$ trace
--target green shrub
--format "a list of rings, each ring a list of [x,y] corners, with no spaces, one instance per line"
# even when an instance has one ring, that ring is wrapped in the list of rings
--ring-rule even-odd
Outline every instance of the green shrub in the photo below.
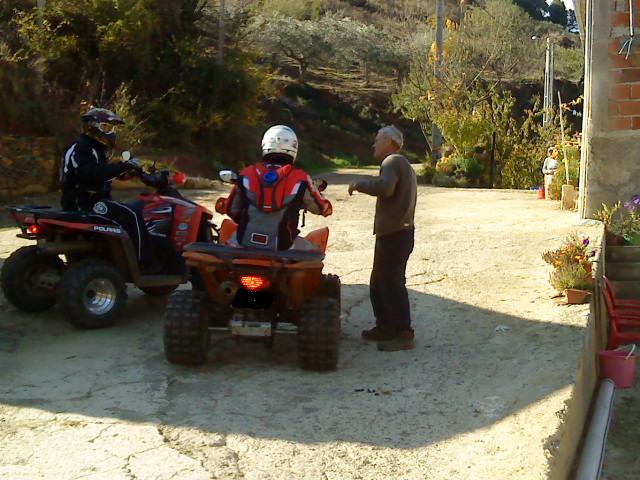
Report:
[[[427,164],[423,164],[417,174],[418,183],[423,184],[432,184],[433,178],[436,173],[436,169],[432,166]]]
[[[568,184],[572,185],[577,188],[579,184],[580,158],[580,152],[578,147],[574,145],[566,145],[567,160],[569,173],[569,180]],[[561,200],[562,185],[567,184],[566,177],[566,169],[565,162],[561,161],[559,164],[559,168],[549,187],[549,195],[551,199],[557,200]],[[563,158],[563,149],[560,145],[555,147],[558,152],[559,159]]]
[[[456,187],[461,188],[468,188],[472,185],[470,181],[466,178],[464,177],[460,177],[462,178],[456,178],[454,179],[455,185]]]
[[[439,173],[435,173],[433,177],[432,182],[434,186],[445,187],[451,188],[452,187],[457,187],[456,182],[454,178],[450,176]]]
[[[472,158],[464,158],[458,157],[454,159],[454,165],[456,166],[457,172],[461,172],[465,175],[463,176],[470,181],[474,181],[480,178],[483,173],[484,169],[483,165],[479,163],[476,159]]]
[[[456,167],[452,157],[443,156],[436,164],[435,169],[436,172],[443,175],[454,175]]]
[[[555,269],[550,275],[550,283],[556,290],[561,292],[567,289],[575,289],[590,290],[592,285],[590,273],[587,273],[581,264],[577,263],[564,263]]]

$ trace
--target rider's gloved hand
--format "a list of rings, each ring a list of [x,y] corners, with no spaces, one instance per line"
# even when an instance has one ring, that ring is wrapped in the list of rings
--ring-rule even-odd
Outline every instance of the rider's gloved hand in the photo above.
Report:
[[[121,162],[122,170],[123,173],[132,174],[139,173],[141,170],[141,166],[139,162],[137,160],[133,159],[129,159],[129,160]]]

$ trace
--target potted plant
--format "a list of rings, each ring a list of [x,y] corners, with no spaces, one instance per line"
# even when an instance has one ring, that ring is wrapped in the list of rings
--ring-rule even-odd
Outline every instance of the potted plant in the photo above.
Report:
[[[555,268],[550,276],[550,283],[557,290],[566,294],[568,304],[583,303],[588,296],[593,284],[592,273],[592,262],[597,252],[590,247],[590,241],[588,237],[581,238],[574,234],[567,237],[559,248],[544,252],[542,258]]]
[[[580,238],[577,234],[572,234],[565,238],[561,247],[544,252],[542,256],[543,260],[557,269],[564,264],[576,264],[581,266],[587,273],[591,273],[593,260],[596,254],[596,250],[590,247],[590,239],[587,237]]]
[[[640,245],[640,194],[634,196],[623,204],[619,201],[615,203],[611,208],[602,203],[602,209],[595,213],[594,218],[603,222],[605,229],[605,239],[607,244],[611,246],[626,245]]]
[[[590,293],[592,286],[591,275],[581,265],[574,263],[566,263],[553,270],[550,276],[550,284],[557,290],[564,293],[568,304],[580,304],[585,302]]]
[[[606,204],[602,203],[602,209],[598,210],[594,215],[595,219],[603,222],[605,231],[605,243],[612,246],[619,245],[623,242],[623,238],[614,232],[613,223],[614,225],[614,217],[617,217],[622,207],[622,203],[618,200],[612,207],[608,207]],[[617,225],[618,220],[616,220],[616,230],[618,230]]]

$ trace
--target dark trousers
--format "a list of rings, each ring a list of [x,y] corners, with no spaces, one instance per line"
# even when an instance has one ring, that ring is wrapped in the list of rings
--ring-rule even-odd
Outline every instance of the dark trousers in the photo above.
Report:
[[[138,260],[142,263],[149,263],[153,258],[152,252],[153,246],[142,215],[140,205],[133,203],[121,203],[109,200],[102,200],[95,203],[92,209],[93,213],[111,219],[123,228],[129,235],[133,243]]]
[[[405,229],[385,235],[377,237],[375,247],[374,262],[370,280],[370,297],[376,321],[376,326],[388,330],[398,331],[411,328],[411,322],[410,307],[405,275],[407,262],[414,247],[414,229]]]

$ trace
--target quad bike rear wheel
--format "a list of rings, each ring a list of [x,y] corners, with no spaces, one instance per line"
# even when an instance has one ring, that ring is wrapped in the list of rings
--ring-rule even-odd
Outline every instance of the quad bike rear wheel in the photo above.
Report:
[[[77,328],[86,329],[94,329],[112,326],[123,309],[126,302],[126,287],[120,272],[113,266],[99,259],[91,258],[70,265],[59,284],[59,300],[64,310],[68,315],[69,322]]]
[[[306,370],[325,371],[334,370],[337,366],[340,335],[340,312],[337,299],[324,296],[316,296],[306,302],[302,310],[298,328],[298,354],[301,367]]]
[[[58,256],[44,254],[35,246],[27,246],[20,248],[11,254],[3,264],[0,276],[2,283],[2,290],[5,296],[13,305],[22,310],[30,312],[44,311],[56,303],[56,288],[64,270],[64,264]]]
[[[320,286],[318,291],[318,295],[333,298],[338,302],[338,309],[340,312],[341,306],[341,283],[340,279],[337,275],[331,274],[323,274],[321,280]]]
[[[165,312],[164,341],[165,356],[169,362],[184,365],[199,365],[205,363],[209,344],[209,324],[206,309],[206,298],[203,292],[191,290],[180,290],[173,293],[169,298]]]

